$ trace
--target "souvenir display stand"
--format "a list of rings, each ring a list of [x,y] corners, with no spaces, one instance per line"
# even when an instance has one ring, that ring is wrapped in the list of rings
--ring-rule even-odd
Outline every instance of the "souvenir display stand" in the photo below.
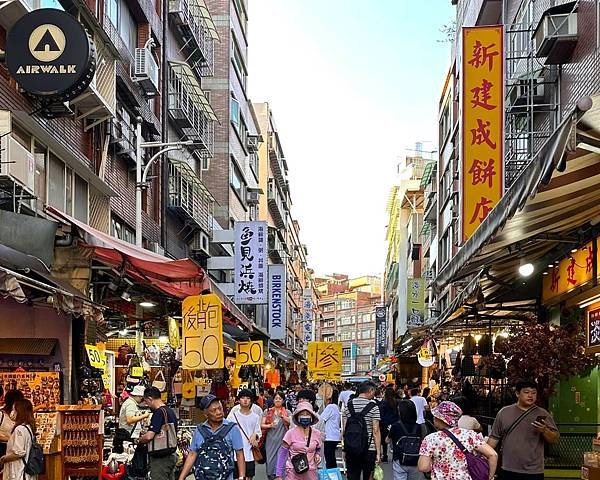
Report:
[[[56,479],[60,478],[62,456],[61,456],[59,440],[57,436],[57,431],[59,414],[56,412],[36,412],[35,417],[38,443],[42,446],[45,460],[45,474],[40,476],[38,480],[51,479]]]
[[[62,472],[61,478],[66,479],[80,477],[89,477],[96,476],[101,479],[102,458],[103,450],[103,434],[104,417],[101,405],[62,405],[57,408],[60,416],[60,437]]]

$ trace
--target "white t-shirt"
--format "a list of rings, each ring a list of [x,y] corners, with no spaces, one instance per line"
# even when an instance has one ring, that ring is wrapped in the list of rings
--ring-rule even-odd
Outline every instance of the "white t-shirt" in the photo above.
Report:
[[[412,396],[410,400],[415,404],[417,412],[417,421],[416,423],[421,425],[425,423],[424,414],[425,410],[427,406],[427,402],[425,398],[420,396]]]
[[[7,454],[15,454],[23,457],[7,463],[4,466],[2,480],[32,480],[37,477],[24,474],[24,465],[23,458],[27,461],[32,441],[31,431],[28,426],[20,425],[16,427],[11,435],[7,445]]]
[[[352,395],[356,392],[354,392],[350,390],[343,390],[339,395],[339,402],[342,402],[344,407],[347,407],[348,401],[351,395]]]
[[[324,436],[325,441],[341,441],[342,437],[341,432],[341,414],[338,405],[329,404],[324,410],[320,417],[325,426],[325,438]]]
[[[10,418],[8,414],[3,411],[0,411],[0,432],[8,437],[10,437],[13,429],[14,427],[14,423]]]
[[[256,413],[252,411],[247,415],[244,415],[240,410],[236,412],[232,409],[227,418],[229,420],[237,424],[241,431],[241,435],[244,447],[244,453],[245,461],[253,461],[254,459],[251,449],[251,446],[247,437],[252,438],[252,435],[256,433],[259,438],[261,435],[261,417]]]
[[[264,413],[260,406],[254,403],[253,403],[251,407],[251,411],[257,414],[262,419]],[[232,407],[232,408],[230,412],[238,413],[241,411],[241,407],[238,403]]]

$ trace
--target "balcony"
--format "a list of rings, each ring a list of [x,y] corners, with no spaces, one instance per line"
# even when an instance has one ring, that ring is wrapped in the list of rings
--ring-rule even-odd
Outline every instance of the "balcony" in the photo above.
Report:
[[[287,249],[284,242],[280,238],[277,229],[269,226],[268,237],[268,252],[270,257],[274,262],[279,263],[285,263]]]
[[[214,123],[217,119],[205,95],[200,86],[194,73],[186,63],[180,62],[171,62],[169,67],[168,98],[169,115],[184,138],[195,142],[194,148],[201,150],[212,156],[214,140]]]
[[[276,226],[279,229],[286,229],[286,209],[283,201],[282,201],[280,192],[274,179],[270,178],[268,184],[268,206]]]
[[[217,31],[204,0],[170,0],[170,8],[169,13],[172,21],[176,28],[175,32],[180,42],[183,46],[183,52],[191,65],[199,67],[201,76],[211,76],[214,72],[214,41],[218,39]]]
[[[128,112],[122,108],[118,108],[116,116],[110,123],[110,143],[113,147],[116,155],[124,157],[135,163],[135,157],[137,141],[136,137],[136,133],[131,121],[131,118]]]
[[[214,200],[212,196],[198,177],[194,171],[186,162],[173,159],[169,159],[169,201],[168,208],[184,222],[186,226],[191,227],[192,233],[199,229],[205,232],[211,232],[212,227],[211,223],[212,211]]]
[[[278,137],[277,133],[274,132],[269,135],[269,143],[268,150],[271,169],[273,172],[281,188],[286,188],[287,165],[284,157],[279,145]]]

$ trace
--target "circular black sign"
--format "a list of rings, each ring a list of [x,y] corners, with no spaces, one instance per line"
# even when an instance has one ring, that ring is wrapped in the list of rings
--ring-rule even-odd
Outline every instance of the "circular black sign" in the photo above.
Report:
[[[6,61],[9,71],[21,88],[31,94],[61,101],[68,101],[83,93],[92,80],[96,69],[95,49],[83,26],[71,15],[58,9],[39,9],[27,14],[17,21],[8,34],[6,46]]]

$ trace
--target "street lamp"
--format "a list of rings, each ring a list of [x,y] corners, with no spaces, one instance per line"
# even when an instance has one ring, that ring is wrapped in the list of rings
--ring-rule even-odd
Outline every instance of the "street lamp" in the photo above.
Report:
[[[159,159],[161,155],[169,151],[176,150],[181,150],[184,146],[188,146],[194,144],[192,140],[187,141],[169,142],[142,142],[141,128],[142,118],[138,116],[136,119],[136,176],[135,221],[135,243],[137,247],[142,247],[142,191],[147,185],[147,175],[152,165]],[[142,171],[142,150],[147,148],[162,148],[158,152],[151,157]]]

